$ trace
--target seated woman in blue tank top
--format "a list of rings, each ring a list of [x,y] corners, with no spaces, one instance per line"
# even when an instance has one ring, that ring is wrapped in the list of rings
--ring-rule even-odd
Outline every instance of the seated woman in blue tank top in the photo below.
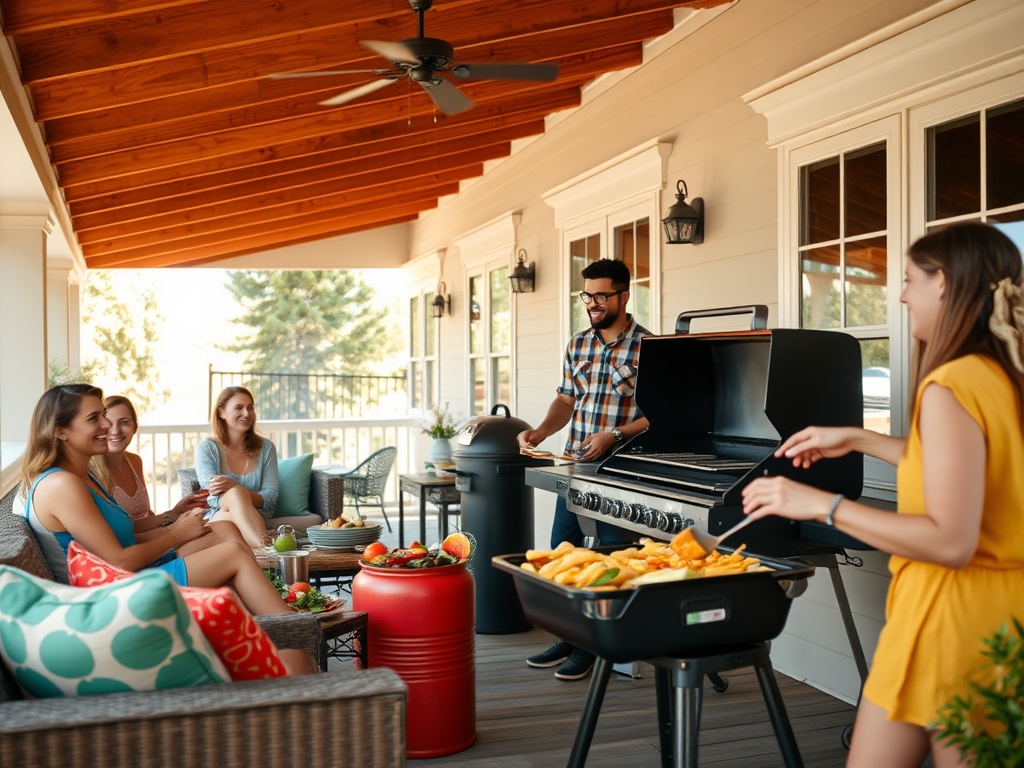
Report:
[[[220,542],[179,558],[174,550],[209,533],[201,510],[190,511],[145,540],[137,540],[131,519],[88,473],[89,459],[108,450],[106,436],[110,423],[104,415],[102,391],[86,383],[51,387],[41,398],[33,413],[29,442],[22,466],[23,490],[26,496],[25,513],[56,576],[67,575],[66,552],[72,540],[113,565],[133,572],[153,566],[167,571],[178,584],[205,587],[233,586],[248,609],[256,615],[281,614],[292,612],[260,568],[251,552],[238,542]]]

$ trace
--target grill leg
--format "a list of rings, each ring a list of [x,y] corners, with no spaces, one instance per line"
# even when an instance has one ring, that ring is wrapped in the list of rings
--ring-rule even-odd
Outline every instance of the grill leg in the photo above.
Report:
[[[674,768],[698,768],[698,739],[701,703],[700,698],[700,689],[693,687],[676,687],[675,692],[676,707],[678,715],[678,720],[674,735]]]
[[[584,707],[567,767],[572,768],[584,768],[586,761],[612,668],[611,662],[604,658],[598,657],[592,674]]]
[[[657,706],[658,730],[662,768],[672,768],[673,748],[672,738],[674,721],[672,699],[672,688],[669,671],[661,667],[655,667],[655,687]]]
[[[786,768],[805,768],[799,751],[771,665],[766,648],[761,650],[754,664],[755,670]]]

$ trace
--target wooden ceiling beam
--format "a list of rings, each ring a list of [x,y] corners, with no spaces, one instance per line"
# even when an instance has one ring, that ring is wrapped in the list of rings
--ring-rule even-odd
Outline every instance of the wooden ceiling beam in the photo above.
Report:
[[[156,12],[187,5],[202,3],[207,0],[117,0],[116,4],[108,0],[62,0],[59,12],[55,12],[53,5],[35,0],[0,0],[0,6],[2,10],[4,34],[10,36],[85,23],[104,21],[110,23],[113,19],[133,14]]]
[[[278,163],[272,168],[256,166],[106,195],[68,202],[71,213],[77,215],[159,200],[175,206],[180,196],[216,190],[222,197],[244,188],[244,184],[257,183],[282,188],[324,179],[405,165],[415,162],[424,162],[498,145],[510,150],[509,142],[526,134],[520,126],[512,128],[439,142],[422,141],[414,146],[390,147],[384,142],[377,143],[373,153],[359,151],[360,147],[348,148]]]
[[[150,129],[153,125],[170,121],[182,123],[197,116],[221,113],[225,122],[235,125],[244,108],[246,118],[258,121],[276,105],[278,110],[289,115],[320,110],[319,103],[328,97],[373,79],[373,73],[299,79],[246,81],[188,91],[138,104],[123,105],[45,121],[46,142],[53,144],[108,133]],[[608,69],[621,68],[615,58],[624,56],[642,41],[662,35],[672,28],[672,12],[663,10],[592,24],[585,37],[576,30],[561,30],[466,48],[465,59],[471,61],[555,61],[570,73],[583,62],[589,62],[592,71],[606,58]],[[379,60],[366,59],[352,63],[358,68],[376,68]],[[381,99],[396,91],[393,87],[376,98]]]
[[[133,247],[171,241],[194,235],[258,225],[270,220],[292,220],[311,212],[319,216],[321,212],[361,205],[372,205],[384,207],[395,199],[405,199],[410,195],[408,184],[403,181],[352,192],[346,192],[279,206],[268,206],[235,215],[153,230],[148,232],[138,232],[127,225],[119,225],[92,231],[88,234],[99,233],[105,230],[113,233],[114,239],[83,243],[83,253],[91,255],[91,249],[98,246],[106,246],[108,252]],[[459,193],[460,182],[453,181],[444,184],[428,185],[418,184],[415,199],[439,198]]]
[[[254,180],[231,186],[201,190],[172,198],[141,202],[116,208],[98,207],[82,212],[72,211],[72,219],[81,242],[91,239],[85,234],[91,229],[129,222],[140,222],[132,227],[136,232],[151,229],[153,221],[168,211],[186,213],[194,209],[202,209],[228,201],[237,202],[264,200],[277,193],[286,193],[290,200],[306,199],[342,191],[354,190],[403,179],[424,177],[509,156],[510,144],[501,143],[469,149],[441,157],[431,157],[427,152],[410,154],[404,163],[383,167],[363,162],[354,169],[344,172],[329,167],[316,174],[298,174]]]
[[[225,262],[226,260],[256,253],[260,253],[320,240],[331,237],[336,237],[364,231],[399,225],[414,221],[418,218],[418,213],[387,220],[342,228],[332,232],[309,235],[304,233],[282,234],[274,238],[272,242],[255,244],[245,243],[235,246],[238,250],[186,259],[182,256],[175,254],[137,260],[120,264],[115,268],[128,268],[132,269],[153,268],[195,267]]]
[[[401,209],[402,214],[436,207],[438,196],[434,191],[440,187],[418,187],[413,190],[406,189],[401,195],[370,201],[361,201],[331,206],[319,206],[314,210],[302,214],[269,216],[263,214],[271,209],[255,211],[250,215],[217,220],[215,226],[202,226],[190,225],[163,229],[129,237],[83,245],[83,254],[87,257],[110,255],[131,252],[136,255],[149,255],[207,245],[273,232],[314,226],[323,221],[362,216]]]
[[[418,216],[421,211],[436,207],[436,200],[433,206],[423,203],[382,208],[374,212],[323,220],[317,223],[296,228],[282,229],[247,237],[206,244],[151,253],[144,249],[88,258],[85,263],[89,269],[123,266],[137,260],[172,255],[179,261],[191,261],[219,256],[243,248],[255,248],[262,243],[266,247],[275,247],[281,239],[286,239],[288,234],[329,236],[339,231],[353,227],[392,221],[397,218]]]
[[[482,146],[503,141],[511,141],[543,133],[545,123],[539,117],[517,114],[466,123],[459,126],[458,135],[448,127],[431,134],[421,132],[374,141],[349,144],[343,134],[334,134],[284,145],[272,145],[264,150],[217,157],[187,160],[179,165],[147,170],[92,182],[64,186],[64,194],[69,203],[130,191],[139,195],[139,199],[157,199],[213,186],[220,186],[287,173],[334,162],[414,149],[430,144],[452,141],[461,142],[468,146]]]
[[[335,125],[314,122],[296,127],[293,123],[277,123],[269,131],[262,125],[257,133],[242,129],[219,135],[198,137],[70,162],[57,169],[62,184],[97,180],[142,170],[176,165],[190,158],[211,158],[221,155],[250,151],[258,153],[267,151],[267,146],[305,139],[316,141],[323,134],[346,134],[351,144],[390,139],[424,131],[441,135],[447,127],[456,136],[462,124],[518,113],[537,118],[562,109],[578,106],[582,100],[579,87],[571,86],[499,103],[481,105],[465,113],[434,122],[431,115],[416,115],[411,127],[407,122],[407,114],[402,114],[388,122],[358,130],[348,130],[347,124]]]
[[[411,177],[406,169],[392,169],[378,174],[363,174],[357,179],[340,178],[308,186],[275,190],[249,197],[206,198],[206,204],[188,208],[169,208],[161,201],[121,209],[90,214],[72,219],[77,233],[97,227],[131,223],[134,231],[145,231],[182,224],[192,223],[244,213],[256,209],[299,202],[346,192],[354,193],[362,189],[371,194],[376,187],[393,182],[408,182]],[[423,185],[452,183],[479,176],[482,172],[482,161],[472,165],[468,160],[453,158],[447,168],[422,170],[414,177]],[[192,202],[200,202],[197,196]]]
[[[354,29],[321,31],[262,42],[164,58],[153,57],[140,63],[100,72],[69,73],[51,80],[37,80],[22,72],[26,83],[31,85],[38,120],[43,120],[126,104],[266,76],[274,73],[324,69],[348,69],[347,63],[365,64],[367,53],[357,42],[361,39],[396,39],[415,36],[414,16],[410,13],[409,33],[392,36],[360,33]],[[457,49],[564,28],[579,28],[580,37],[587,37],[589,25],[610,19],[687,5],[679,0],[631,0],[627,5],[618,0],[590,0],[581,10],[578,0],[524,0],[495,13],[489,3],[471,3],[438,16],[437,23],[427,27],[429,34],[449,40]],[[376,58],[374,68],[388,65],[382,59]]]

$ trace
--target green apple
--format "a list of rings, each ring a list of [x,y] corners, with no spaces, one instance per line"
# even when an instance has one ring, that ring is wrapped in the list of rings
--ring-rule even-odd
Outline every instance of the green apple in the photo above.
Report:
[[[295,550],[297,547],[297,541],[293,535],[288,534],[288,535],[279,536],[275,539],[274,544],[276,551],[281,552],[285,552]]]

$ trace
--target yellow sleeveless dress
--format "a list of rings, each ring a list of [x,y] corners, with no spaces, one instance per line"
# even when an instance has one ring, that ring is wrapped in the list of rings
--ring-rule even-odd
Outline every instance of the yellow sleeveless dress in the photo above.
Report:
[[[926,377],[917,392],[917,405],[925,387],[933,382],[949,389],[983,431],[987,445],[983,510],[978,548],[969,565],[958,570],[893,556],[888,563],[892,578],[887,601],[886,619],[863,695],[886,710],[889,719],[926,726],[938,720],[938,711],[953,695],[969,693],[968,678],[984,683],[991,678],[978,670],[984,660],[982,638],[990,635],[1004,623],[1012,628],[1011,615],[1024,622],[1024,438],[1021,433],[1020,413],[1012,382],[992,359],[971,354],[942,366]],[[924,514],[922,446],[916,417],[897,471],[899,514]]]

